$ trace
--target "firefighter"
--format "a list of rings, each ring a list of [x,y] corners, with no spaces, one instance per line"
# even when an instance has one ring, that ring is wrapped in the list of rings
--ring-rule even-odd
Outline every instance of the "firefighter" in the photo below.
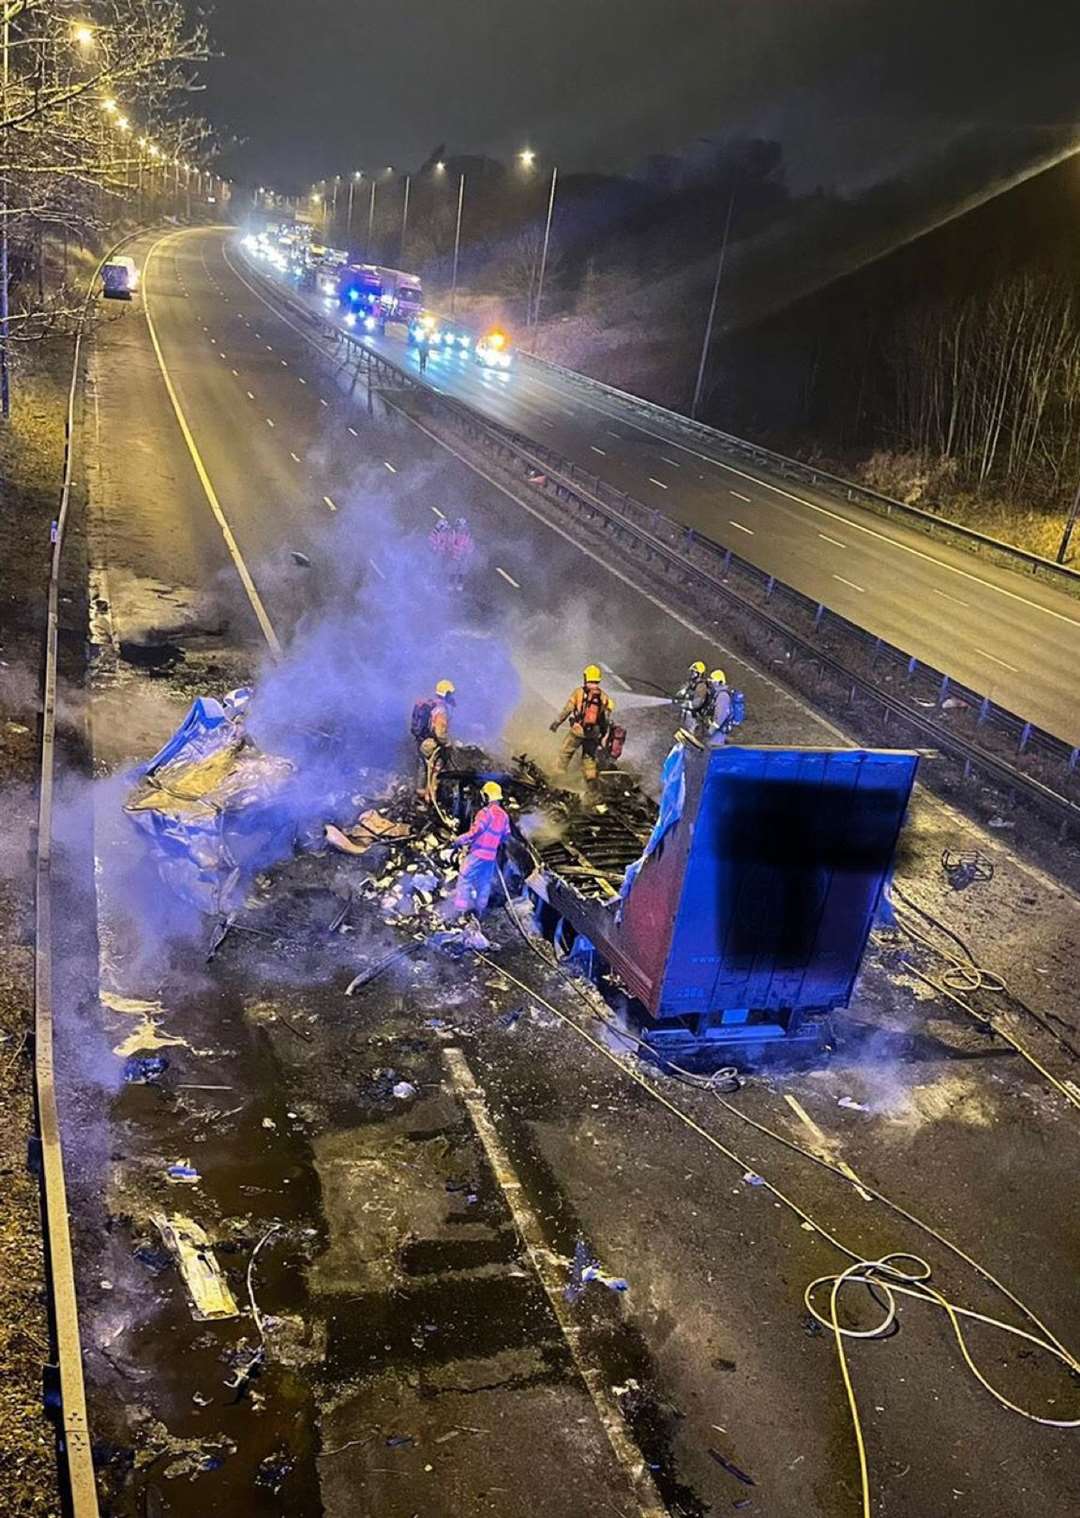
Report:
[[[486,803],[476,815],[469,829],[456,839],[456,847],[468,850],[455,887],[453,906],[458,916],[464,916],[471,910],[481,917],[487,907],[496,871],[498,854],[511,829],[510,817],[501,805],[503,791],[496,782],[489,781],[483,785],[481,792]]]
[[[708,731],[710,736],[720,733],[725,736],[742,719],[736,714],[733,694],[727,683],[725,671],[721,669],[714,669],[709,675],[710,700],[709,723]]]
[[[572,692],[560,714],[549,727],[553,733],[569,718],[570,727],[561,747],[555,768],[557,774],[565,774],[575,754],[580,750],[582,774],[587,784],[594,785],[598,778],[600,757],[614,710],[614,702],[600,687],[601,671],[597,665],[588,665],[583,672],[583,684]]]
[[[706,664],[698,659],[689,666],[686,680],[674,697],[681,707],[682,724],[697,737],[707,736],[711,719],[711,691],[710,680],[706,673]]]
[[[434,697],[420,698],[413,706],[411,720],[411,733],[417,745],[418,762],[416,787],[418,797],[430,805],[435,802],[439,780],[446,763],[449,746],[450,714],[455,702],[455,685],[444,678],[436,683]]]

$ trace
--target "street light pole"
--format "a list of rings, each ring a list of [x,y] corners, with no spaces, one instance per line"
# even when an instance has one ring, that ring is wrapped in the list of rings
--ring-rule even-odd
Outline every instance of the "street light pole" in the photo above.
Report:
[[[404,191],[402,225],[399,252],[399,263],[403,265],[408,218],[411,176],[406,174],[404,180]]]
[[[456,309],[456,302],[459,260],[460,240],[465,182],[465,174],[461,173],[459,181],[453,263],[450,316],[453,321]]]
[[[351,244],[353,220],[354,192],[356,182],[360,175],[360,171],[356,171],[350,175],[347,215],[347,235],[346,240],[351,253]]]
[[[710,304],[703,340],[690,414],[692,419],[696,419],[701,398],[708,354],[711,343],[714,320],[718,297],[725,261],[729,234],[735,201],[735,190],[732,189],[729,200]]]
[[[557,183],[557,167],[553,167],[538,279],[536,297],[533,309],[533,324],[534,328],[532,350],[535,354],[537,341],[543,289]]]
[[[365,248],[365,261],[371,263],[371,248],[373,237],[373,232],[375,208],[377,181],[373,175],[372,179],[368,221],[367,238]]]

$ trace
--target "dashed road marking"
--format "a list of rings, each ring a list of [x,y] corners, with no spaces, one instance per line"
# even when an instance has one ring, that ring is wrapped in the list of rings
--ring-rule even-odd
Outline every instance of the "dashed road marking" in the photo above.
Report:
[[[234,377],[239,377],[239,372],[236,368],[232,368],[231,372]]]
[[[751,503],[751,498],[735,490],[729,490],[730,495],[746,503]]]
[[[969,607],[969,603],[944,591],[934,587],[934,593],[943,598],[955,604],[965,608]]]
[[[667,490],[668,488],[667,484],[654,477],[648,477],[650,482],[662,489]]]
[[[290,451],[290,456],[296,464],[301,464],[301,459],[299,455],[293,451]]]
[[[661,456],[663,462],[668,463],[672,467],[681,468],[681,464],[677,461],[671,459],[666,456]]]
[[[445,513],[435,506],[431,506],[430,509],[440,520],[447,520]]]
[[[385,574],[374,560],[369,558],[369,563],[381,579],[385,580],[386,578]]]
[[[748,535],[754,535],[754,529],[749,528],[734,519],[729,519],[729,524]]]
[[[397,472],[396,468],[389,462],[384,460],[384,466],[387,470],[393,474],[396,474]]]
[[[336,511],[337,509],[336,505],[332,499],[328,495],[324,495],[323,500],[327,507],[332,511]]]
[[[329,403],[325,398],[320,397],[320,404],[325,407],[327,407]]]
[[[857,584],[839,575],[833,574],[832,578],[854,590],[859,593],[865,593],[865,589]]]
[[[266,423],[270,428],[274,428],[275,424],[272,418],[266,417]]]
[[[247,397],[250,401],[254,401],[255,397],[253,393],[250,390],[246,392]]]
[[[500,566],[496,566],[496,572],[507,582],[514,588],[520,590],[520,584],[506,571]]]
[[[1005,668],[1013,673],[1019,673],[1018,669],[995,655],[981,648],[977,647],[973,650],[978,654]]]
[[[351,426],[350,425],[347,429],[350,434],[355,437],[358,437],[359,435],[356,429]]]
[[[308,384],[305,378],[298,376],[299,383],[303,385]]]
[[[829,543],[842,549],[846,548],[847,545],[841,541],[819,532],[818,534],[819,538]]]
[[[607,457],[606,450],[600,448],[595,445],[590,445],[591,451],[592,451],[603,457]]]

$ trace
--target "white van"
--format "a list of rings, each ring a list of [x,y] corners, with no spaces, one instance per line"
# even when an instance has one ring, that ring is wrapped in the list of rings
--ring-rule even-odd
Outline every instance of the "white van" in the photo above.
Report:
[[[102,267],[103,294],[105,298],[131,299],[138,287],[138,270],[135,260],[129,256],[116,256],[107,261]]]

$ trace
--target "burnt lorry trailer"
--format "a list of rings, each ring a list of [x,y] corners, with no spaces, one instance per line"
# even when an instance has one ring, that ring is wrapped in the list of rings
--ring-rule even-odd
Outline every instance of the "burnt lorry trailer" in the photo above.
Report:
[[[660,801],[650,833],[638,808],[581,809],[530,841],[538,865],[525,882],[535,901],[537,925],[562,953],[585,959],[594,972],[624,989],[644,1041],[662,1055],[720,1049],[752,1059],[771,1041],[819,1043],[827,1030],[823,1015],[849,1002],[876,912],[890,873],[919,758],[905,751],[714,746],[679,742],[664,761]]]

